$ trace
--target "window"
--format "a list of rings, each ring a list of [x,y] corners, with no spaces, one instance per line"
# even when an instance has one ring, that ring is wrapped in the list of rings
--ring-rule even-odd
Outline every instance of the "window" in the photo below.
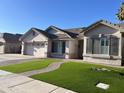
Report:
[[[119,39],[115,37],[111,37],[110,48],[110,55],[114,55],[117,56],[119,51],[118,52],[119,48]]]
[[[65,53],[65,47],[66,43],[64,42],[62,42],[62,53]]]
[[[106,54],[118,56],[119,48],[119,38],[116,37],[111,35],[111,36],[108,37],[106,36],[99,38],[100,37],[95,38],[91,38],[87,39],[87,49],[86,50],[87,54]]]
[[[57,53],[58,51],[58,43],[56,42],[52,42],[52,51],[53,53]]]
[[[93,39],[93,54],[100,54],[100,39]]]
[[[108,54],[109,50],[108,52],[108,39],[106,38],[101,38],[101,47],[100,45],[101,51],[100,50],[101,54]]]
[[[101,46],[104,46],[105,43],[103,39],[101,39]]]
[[[87,53],[90,54],[108,54],[109,52],[108,53],[109,49],[108,51],[109,43],[109,42],[107,38],[106,37],[104,38],[97,38],[87,39]]]
[[[87,39],[87,47],[86,51],[88,54],[92,54],[92,39],[88,38],[90,39]]]
[[[52,44],[52,53],[56,53],[60,54],[65,53],[65,48],[66,42],[64,41],[53,41]]]

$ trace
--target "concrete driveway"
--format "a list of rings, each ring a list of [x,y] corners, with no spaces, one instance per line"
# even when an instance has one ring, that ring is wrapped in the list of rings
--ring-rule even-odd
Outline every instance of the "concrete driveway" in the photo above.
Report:
[[[17,54],[0,54],[0,66],[11,64],[15,64],[21,62],[34,59],[39,59],[37,57],[25,55]]]

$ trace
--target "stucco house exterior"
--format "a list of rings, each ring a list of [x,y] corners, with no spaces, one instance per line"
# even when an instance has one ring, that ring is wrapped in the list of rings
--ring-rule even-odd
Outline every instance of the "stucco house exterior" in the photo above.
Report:
[[[124,49],[123,51],[124,46],[123,33],[124,29],[124,25],[122,24],[113,24],[109,22],[102,20],[99,21],[94,23],[85,29],[86,30],[82,33],[84,42],[84,46],[83,59],[84,61],[88,61],[97,63],[101,63],[115,65],[123,65],[123,57],[124,59],[123,55]]]
[[[22,36],[20,40],[22,41],[22,54],[26,54],[44,58],[50,57],[65,58],[69,59],[72,58],[82,58],[82,60],[91,62],[108,64],[115,65],[123,65],[124,63],[124,49],[123,51],[124,45],[124,24],[113,24],[107,21],[101,20],[94,23],[87,27],[68,29],[61,29],[57,27],[53,26],[48,27],[45,31],[36,28],[32,28]]]
[[[15,34],[5,33],[0,33],[0,54],[9,53],[21,53],[21,41],[19,41],[19,38],[23,35],[19,34]]]
[[[32,28],[21,37],[20,39],[22,42],[22,52],[20,53],[24,54],[31,55],[38,57],[44,58],[49,57],[66,58],[78,58],[79,56],[77,49],[78,51],[78,39],[77,37],[80,32],[82,32],[83,28],[76,28],[72,30],[73,29],[69,29],[63,30],[54,26],[52,26],[48,27],[45,31],[35,28]],[[73,31],[76,30],[77,32]],[[81,48],[82,50],[84,49],[82,48]],[[83,53],[79,54],[82,55],[82,54]]]

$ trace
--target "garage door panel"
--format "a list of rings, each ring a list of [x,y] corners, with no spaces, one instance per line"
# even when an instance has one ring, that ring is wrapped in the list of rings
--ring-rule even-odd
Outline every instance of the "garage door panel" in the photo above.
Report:
[[[25,54],[30,55],[31,55],[38,57],[46,57],[46,50],[45,46],[43,46],[40,44],[27,44],[25,50]]]
[[[34,51],[33,45],[31,44],[26,44],[25,47],[25,54],[30,55],[34,55],[33,51]]]
[[[2,45],[0,45],[0,53],[4,53],[4,46]]]
[[[40,44],[36,45],[34,47],[34,56],[40,57],[44,57],[45,55],[45,46],[40,45]]]

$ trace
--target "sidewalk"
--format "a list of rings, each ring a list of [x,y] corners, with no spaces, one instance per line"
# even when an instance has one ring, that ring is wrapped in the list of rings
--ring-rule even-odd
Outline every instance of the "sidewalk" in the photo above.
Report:
[[[66,89],[50,84],[40,81],[36,80],[33,79],[28,77],[16,74],[12,74],[14,73],[7,72],[0,70],[0,93],[77,93],[70,90]]]
[[[55,62],[50,64],[46,67],[41,69],[30,71],[24,72],[19,74],[25,76],[30,76],[34,75],[48,72],[53,71],[57,69],[64,63],[66,62]]]

